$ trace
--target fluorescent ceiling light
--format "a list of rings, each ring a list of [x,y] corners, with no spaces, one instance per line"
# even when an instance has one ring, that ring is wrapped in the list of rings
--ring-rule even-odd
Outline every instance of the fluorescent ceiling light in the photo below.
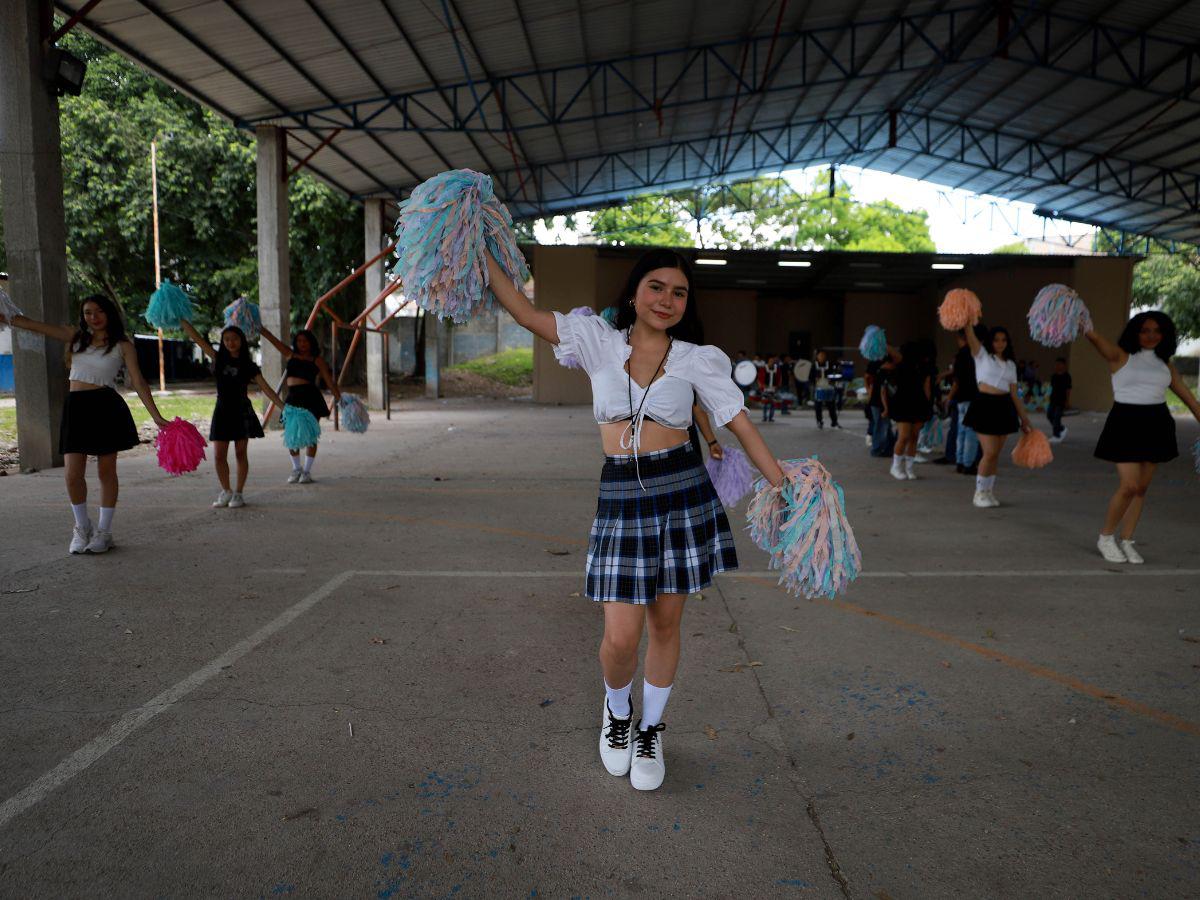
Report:
[[[964,264],[958,263],[931,263],[931,268],[935,270],[960,270],[964,269]]]
[[[807,260],[779,260],[777,264],[780,267],[802,267],[804,268],[811,267],[812,263]]]
[[[709,258],[701,257],[696,259],[696,263],[699,265],[723,266],[727,264],[727,260],[720,258]]]

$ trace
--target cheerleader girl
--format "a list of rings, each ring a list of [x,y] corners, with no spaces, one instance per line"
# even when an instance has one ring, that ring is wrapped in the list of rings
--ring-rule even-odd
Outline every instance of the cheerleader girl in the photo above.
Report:
[[[973,505],[982,509],[1001,506],[993,493],[999,457],[1010,434],[1032,430],[1027,413],[1017,391],[1017,370],[1010,335],[1005,328],[997,326],[987,332],[986,345],[980,341],[972,327],[963,330],[974,361],[977,392],[964,419],[964,424],[976,431],[982,450],[982,458],[979,463]]]
[[[604,633],[599,652],[605,690],[598,750],[605,768],[615,776],[629,775],[634,789],[653,790],[662,785],[666,770],[663,754],[663,713],[674,682],[681,646],[680,626],[686,597],[710,585],[715,574],[737,567],[736,555],[724,509],[699,458],[687,441],[694,394],[716,427],[727,426],[741,443],[753,464],[775,485],[782,483],[782,471],[745,412],[742,390],[732,381],[730,360],[719,348],[689,342],[698,324],[690,266],[678,253],[664,249],[647,251],[633,267],[619,301],[615,329],[599,317],[568,316],[535,308],[491,257],[487,259],[492,290],[518,323],[555,346],[555,356],[578,358],[592,383],[594,413],[605,454],[597,511],[590,534],[586,568],[586,596],[603,603]],[[630,697],[642,630],[649,625],[640,716],[635,720]]]
[[[91,295],[83,301],[77,326],[50,325],[19,314],[10,320],[0,314],[0,321],[69,344],[69,389],[63,409],[59,449],[64,456],[66,485],[75,522],[69,547],[70,554],[104,553],[113,547],[112,524],[118,497],[117,454],[139,444],[138,433],[127,403],[115,389],[116,377],[124,365],[128,379],[155,423],[164,428],[168,423],[159,411],[138,365],[134,345],[127,335],[118,307],[103,295]],[[99,519],[94,530],[87,509],[86,457],[95,455],[101,488]]]
[[[319,345],[313,332],[307,329],[300,330],[294,336],[290,348],[265,327],[260,327],[260,332],[287,360],[285,372],[287,389],[286,405],[306,409],[318,419],[330,416],[330,410],[317,383],[318,375],[334,394],[336,401],[341,399],[340,389],[321,353]],[[289,450],[293,470],[287,479],[288,483],[312,484],[311,473],[317,452],[317,444],[306,447],[302,465],[299,450]]]
[[[883,416],[895,422],[898,431],[890,474],[898,480],[913,480],[917,478],[914,469],[919,434],[922,426],[932,416],[932,379],[934,374],[929,350],[916,340],[903,344],[898,353],[891,351],[896,365],[891,377],[896,391],[890,396],[887,390],[882,391],[884,407]]]
[[[215,451],[214,465],[221,489],[212,506],[236,508],[244,506],[243,490],[248,474],[248,439],[265,437],[263,430],[247,392],[248,383],[254,382],[273,403],[282,409],[283,403],[262,375],[259,367],[250,357],[249,346],[243,331],[234,325],[223,328],[219,346],[215,349],[188,320],[181,320],[182,328],[212,362],[217,389],[217,399],[211,419],[209,437]],[[228,454],[230,442],[234,443],[237,469],[236,489],[231,488]]]
[[[1093,455],[1116,465],[1119,484],[1108,505],[1097,546],[1105,560],[1115,563],[1143,564],[1144,560],[1136,548],[1133,536],[1143,509],[1145,496],[1157,466],[1178,456],[1175,422],[1164,399],[1169,387],[1200,421],[1200,404],[1170,362],[1178,345],[1175,326],[1170,317],[1159,311],[1138,313],[1127,324],[1115,345],[1092,330],[1085,335],[1110,366],[1114,400]],[[1115,535],[1119,526],[1122,532],[1119,545]]]

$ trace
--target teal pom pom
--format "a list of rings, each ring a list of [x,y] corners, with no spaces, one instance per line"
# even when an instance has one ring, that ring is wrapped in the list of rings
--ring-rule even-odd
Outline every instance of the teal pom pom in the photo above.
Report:
[[[865,330],[859,346],[860,353],[867,359],[871,361],[883,360],[887,355],[887,348],[886,335],[883,329],[874,325],[869,325]]]
[[[341,421],[341,425],[347,430],[353,433],[365,433],[368,429],[370,422],[369,410],[357,395],[347,393],[343,393],[339,402]]]
[[[303,448],[316,445],[320,438],[321,430],[319,422],[313,414],[306,409],[300,407],[285,405],[282,415],[284,444],[290,450],[298,451]]]
[[[235,326],[239,328],[245,335],[248,340],[254,340],[258,338],[261,326],[261,316],[259,306],[248,301],[243,297],[226,306],[223,312],[225,327]]]
[[[181,321],[185,319],[190,321],[193,317],[192,303],[186,293],[170,281],[163,281],[156,291],[150,296],[145,318],[152,327],[166,329],[176,329],[180,327]]]
[[[601,311],[600,316],[611,326],[615,328],[617,319],[618,311],[617,307],[615,306],[610,306]]]

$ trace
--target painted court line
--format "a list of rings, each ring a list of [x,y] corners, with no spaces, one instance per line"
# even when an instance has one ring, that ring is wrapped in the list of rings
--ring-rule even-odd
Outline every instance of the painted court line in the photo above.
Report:
[[[1097,568],[1074,570],[936,570],[925,571],[875,570],[862,571],[857,577],[861,579],[948,578],[1031,578],[1052,577],[1056,578],[1113,577],[1183,577],[1200,575],[1200,569],[1163,569],[1136,567],[1125,567],[1120,569]],[[778,578],[778,573],[767,570],[759,572],[739,571],[722,573],[722,577],[751,579],[762,578]]]

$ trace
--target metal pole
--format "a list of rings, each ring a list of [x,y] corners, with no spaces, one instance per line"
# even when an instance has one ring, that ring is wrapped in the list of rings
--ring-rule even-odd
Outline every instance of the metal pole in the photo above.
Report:
[[[337,338],[337,322],[330,321],[330,350],[332,362],[331,367],[331,372],[336,370]],[[339,430],[339,416],[340,410],[335,397],[333,419],[335,432]]]
[[[384,376],[383,382],[384,392],[385,417],[389,422],[391,417],[390,400],[390,332],[384,329],[383,336],[383,354]]]
[[[152,141],[150,146],[151,152],[152,198],[152,208],[155,278],[156,289],[161,286],[160,245],[158,210],[156,160],[156,142]],[[165,370],[163,329],[158,327],[157,333],[160,391],[165,391]]]

